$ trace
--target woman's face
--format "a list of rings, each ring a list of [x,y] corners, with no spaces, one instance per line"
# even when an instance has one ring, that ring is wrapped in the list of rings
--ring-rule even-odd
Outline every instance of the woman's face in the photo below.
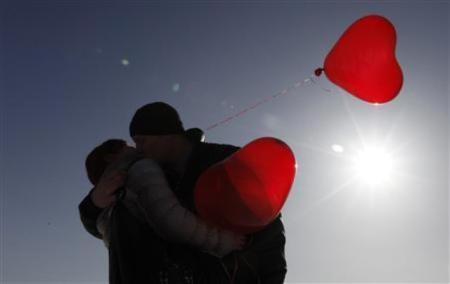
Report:
[[[119,153],[118,152],[119,157],[118,157],[119,159],[124,156],[128,153],[132,151],[133,151],[137,150],[133,147],[128,145],[125,145]]]
[[[133,147],[128,145],[125,145],[119,152],[115,153],[108,154],[105,156],[105,160],[109,163],[115,162],[123,157],[128,153],[131,151],[137,150]]]

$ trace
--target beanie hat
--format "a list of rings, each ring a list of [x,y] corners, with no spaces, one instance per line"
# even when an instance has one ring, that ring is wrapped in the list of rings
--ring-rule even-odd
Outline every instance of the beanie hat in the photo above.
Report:
[[[162,102],[153,102],[155,103],[150,103],[143,106],[137,110],[132,119],[129,128],[130,136],[132,137],[138,135],[159,135],[180,134],[184,132],[183,126],[177,111],[171,106]]]

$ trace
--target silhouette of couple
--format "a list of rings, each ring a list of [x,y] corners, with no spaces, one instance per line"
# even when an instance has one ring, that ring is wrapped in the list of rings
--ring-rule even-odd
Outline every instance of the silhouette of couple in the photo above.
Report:
[[[285,242],[284,227],[279,216],[262,230],[245,236],[218,228],[201,220],[196,214],[193,197],[194,187],[199,176],[209,167],[225,159],[240,148],[234,146],[204,142],[203,132],[198,129],[185,130],[177,111],[167,103],[155,102],[143,106],[136,111],[129,125],[130,136],[136,144],[136,148],[130,146],[122,139],[110,139],[93,149],[86,158],[86,167],[88,178],[94,187],[79,205],[80,218],[86,230],[92,235],[104,241],[109,253],[109,283],[168,283],[283,283],[287,269],[284,252]]]

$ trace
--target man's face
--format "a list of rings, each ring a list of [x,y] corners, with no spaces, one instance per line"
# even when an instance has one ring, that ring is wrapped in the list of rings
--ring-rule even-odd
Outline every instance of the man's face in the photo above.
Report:
[[[137,135],[132,137],[132,138],[136,145],[136,150],[143,152],[144,156],[155,160],[163,163],[168,161],[170,157],[171,141],[171,135]]]

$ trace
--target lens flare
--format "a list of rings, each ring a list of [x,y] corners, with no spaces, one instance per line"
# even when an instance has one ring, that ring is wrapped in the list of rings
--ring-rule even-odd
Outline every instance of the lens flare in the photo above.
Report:
[[[373,147],[369,147],[360,152],[355,159],[355,169],[359,178],[367,184],[372,185],[378,185],[388,181],[392,173],[393,169],[393,160],[389,153],[381,148]]]

